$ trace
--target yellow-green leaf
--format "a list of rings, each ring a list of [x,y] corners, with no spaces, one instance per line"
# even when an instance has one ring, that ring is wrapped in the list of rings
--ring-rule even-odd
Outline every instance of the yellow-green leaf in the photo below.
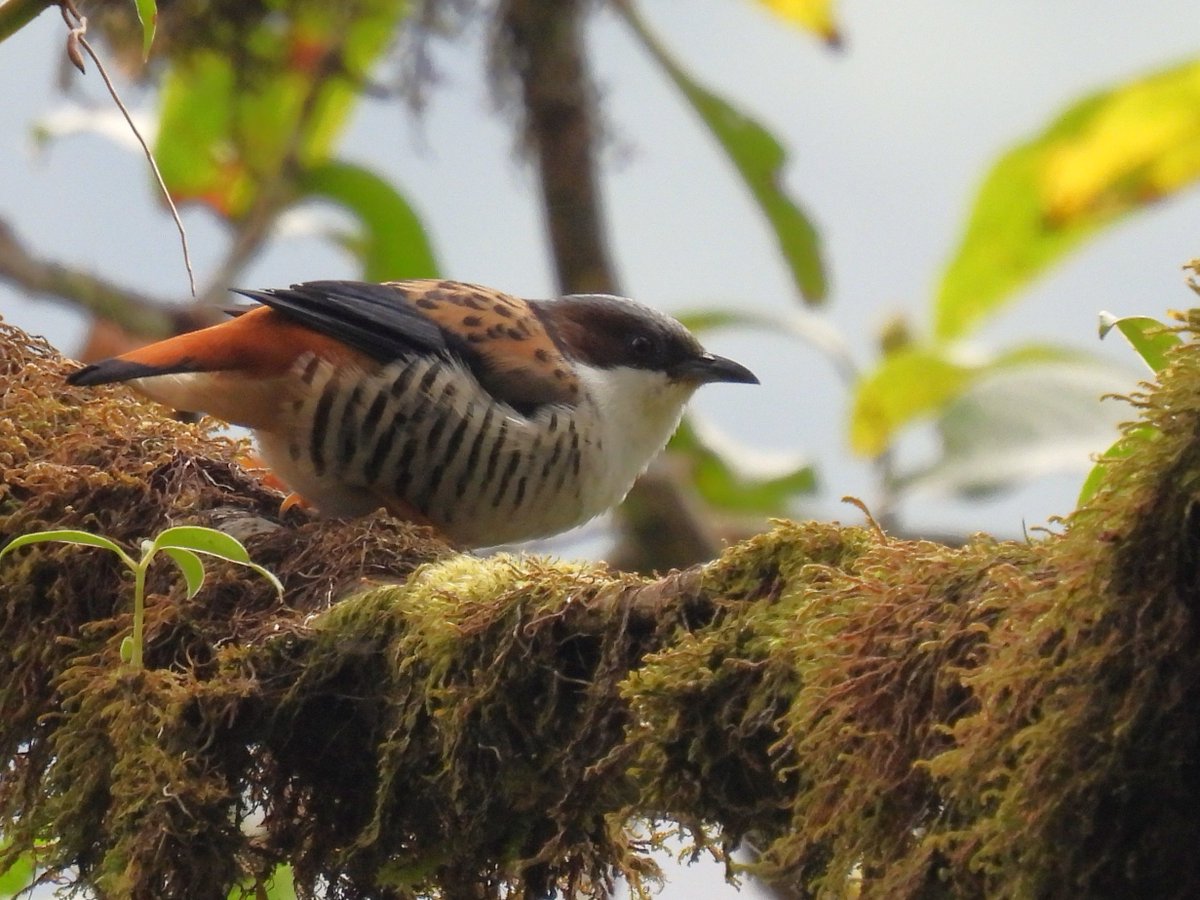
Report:
[[[23,893],[28,895],[28,890],[34,880],[36,872],[33,852],[25,852],[18,856],[7,870],[0,874],[0,898],[7,898],[14,897]],[[6,841],[3,849],[8,850]]]
[[[943,345],[909,345],[884,358],[876,369],[859,380],[854,393],[850,424],[850,443],[854,451],[865,456],[876,456],[888,448],[898,431],[915,420],[944,408],[984,374],[1007,367],[1045,362],[1088,361],[1091,356],[1068,348],[1041,344],[1029,344],[1019,346],[994,358],[969,357]]]
[[[839,45],[841,40],[834,16],[833,0],[757,0],[764,6],[780,17],[815,34],[830,45]]]
[[[229,900],[243,900],[253,892],[253,896],[262,900],[297,900],[294,873],[292,867],[286,864],[280,864],[274,870],[266,883],[256,881],[252,887],[244,885],[235,885],[230,891],[228,896]]]
[[[1035,138],[1012,149],[999,160],[980,188],[962,242],[943,275],[935,306],[935,332],[939,338],[961,337],[1011,298],[1014,291],[1059,259],[1097,229],[1123,215],[1181,189],[1200,177],[1200,61],[1192,61],[1095,95],[1071,106]]]
[[[876,456],[886,450],[898,429],[920,415],[930,413],[960,393],[968,384],[979,367],[951,359],[943,349],[912,347],[895,353],[884,359],[878,368],[857,384],[851,413],[850,440],[853,451],[865,456]]]
[[[16,537],[0,551],[0,558],[21,547],[37,543],[50,542],[96,547],[109,550],[117,554],[130,568],[136,565],[120,546],[109,539],[87,532],[71,529],[53,530],[29,533]]]

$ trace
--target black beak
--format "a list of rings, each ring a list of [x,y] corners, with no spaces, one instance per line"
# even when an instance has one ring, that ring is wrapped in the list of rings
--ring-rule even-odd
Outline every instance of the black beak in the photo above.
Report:
[[[675,379],[691,381],[698,385],[721,382],[736,383],[759,384],[759,379],[746,367],[732,360],[706,352],[677,365],[671,374]]]

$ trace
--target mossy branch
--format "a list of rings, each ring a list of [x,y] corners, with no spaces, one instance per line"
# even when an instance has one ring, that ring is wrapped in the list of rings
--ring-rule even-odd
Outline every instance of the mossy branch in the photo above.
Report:
[[[302,892],[325,884],[331,897],[490,897],[562,889],[573,895],[599,895],[618,873],[640,886],[654,871],[646,853],[669,821],[719,852],[746,837],[762,851],[760,867],[811,894],[888,896],[1194,896],[1200,893],[1200,783],[1193,764],[1200,741],[1200,506],[1200,353],[1188,342],[1137,408],[1161,436],[1112,466],[1107,486],[1057,534],[1024,544],[978,539],[961,549],[891,539],[874,529],[785,522],[707,565],[653,580],[534,557],[459,556],[420,529],[380,516],[345,523],[277,515],[279,499],[237,466],[238,446],[163,417],[121,389],[85,394],[61,383],[66,366],[50,349],[0,324],[0,537],[51,527],[90,528],[128,543],[183,521],[227,528],[285,582],[285,601],[257,578],[217,571],[191,601],[165,570],[148,573],[145,670],[133,673],[116,664],[129,613],[119,569],[51,546],[25,550],[0,580],[0,731],[0,808],[14,852],[35,848],[49,874],[75,878],[107,897],[215,897],[291,861]]]

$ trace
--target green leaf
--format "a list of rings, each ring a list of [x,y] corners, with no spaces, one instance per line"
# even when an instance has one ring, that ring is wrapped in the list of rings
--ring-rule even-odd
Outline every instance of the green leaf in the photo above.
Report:
[[[183,574],[187,585],[186,598],[190,599],[196,595],[204,583],[205,577],[205,570],[202,560],[192,551],[173,546],[161,548],[176,564]]]
[[[32,853],[25,852],[6,870],[0,874],[0,898],[8,898],[13,897],[30,887],[34,880],[36,869]]]
[[[816,489],[815,468],[805,460],[790,459],[773,461],[770,465],[752,460],[754,452],[720,435],[693,416],[683,421],[671,443],[671,448],[687,457],[692,465],[693,483],[705,500],[714,506],[736,512],[770,515],[788,514],[791,501],[800,494],[812,494]]]
[[[134,640],[131,635],[127,635],[122,639],[119,650],[120,659],[123,663],[128,664],[132,663],[134,652]]]
[[[422,223],[408,202],[387,182],[374,172],[351,163],[332,161],[311,167],[300,176],[298,188],[306,195],[330,200],[352,212],[362,225],[362,234],[350,246],[362,263],[364,279],[372,281],[383,281],[404,278],[438,277],[439,269]]]
[[[118,544],[106,538],[83,531],[68,529],[60,529],[24,534],[15,538],[0,551],[0,558],[19,548],[37,543],[52,542],[103,548],[118,554],[131,568],[137,565]]]
[[[1159,438],[1160,432],[1154,425],[1139,425],[1128,430],[1102,454],[1087,476],[1082,486],[1076,505],[1081,506],[1095,496],[1103,485],[1108,469],[1107,463],[1138,454]]]
[[[961,243],[943,275],[935,306],[935,334],[942,339],[965,335],[1012,297],[1013,292],[1066,254],[1102,226],[1183,188],[1200,177],[1200,62],[1192,61],[1089,97],[1066,110],[1039,135],[1006,153],[982,182]]]
[[[283,586],[276,576],[265,568],[252,562],[244,546],[235,538],[217,530],[200,526],[177,526],[161,532],[154,541],[153,552],[178,548],[192,553],[213,556],[251,569],[270,582],[279,594],[283,595]],[[189,577],[189,592],[193,583]],[[188,578],[186,569],[184,573]]]
[[[284,589],[283,585],[274,573],[262,566],[254,563],[245,563],[246,567],[254,571],[270,583],[275,589],[278,595],[282,597],[284,593]]]
[[[363,83],[407,9],[406,0],[374,0],[353,4],[290,4],[248,26],[241,42],[246,57],[236,61],[216,52],[198,51],[171,67],[164,80],[156,157],[173,199],[205,203],[223,217],[237,219],[248,213],[266,186],[276,192],[271,199],[290,199],[281,189],[280,174],[309,168],[327,161],[362,91]]]
[[[1102,340],[1114,327],[1120,332],[1151,370],[1157,374],[1166,366],[1168,351],[1182,343],[1180,336],[1168,326],[1150,317],[1143,316],[1117,317],[1107,312],[1100,312],[1099,336]]]
[[[143,30],[143,61],[148,59],[155,34],[157,22],[157,11],[156,0],[134,0],[139,20]]]
[[[153,544],[153,551],[178,548],[196,553],[202,553],[244,565],[251,563],[249,554],[238,540],[229,535],[215,529],[199,526],[176,526],[165,530],[156,537]]]
[[[258,896],[264,897],[268,900],[296,900],[297,897],[294,884],[294,875],[291,865],[281,864],[275,868],[266,884],[261,886],[262,890]],[[236,887],[230,893],[231,900],[239,895],[244,896],[246,892]]]
[[[1180,336],[1166,325],[1150,317],[1136,316],[1119,318],[1101,311],[1099,333],[1102,340],[1115,327],[1154,373],[1160,372],[1166,366],[1168,350],[1182,343]],[[1083,483],[1076,505],[1081,507],[1101,489],[1108,469],[1106,463],[1137,454],[1160,435],[1158,429],[1150,425],[1140,425],[1128,430],[1101,455]]]
[[[760,124],[691,78],[650,31],[630,3],[619,7],[651,56],[662,68],[688,101],[729,157],[770,224],[797,288],[808,303],[816,303],[825,299],[827,283],[816,230],[800,207],[790,199],[781,186],[781,175],[786,163],[786,155],[780,143]]]

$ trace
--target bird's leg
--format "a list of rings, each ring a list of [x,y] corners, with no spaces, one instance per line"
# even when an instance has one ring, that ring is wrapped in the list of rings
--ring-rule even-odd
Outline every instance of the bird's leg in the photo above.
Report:
[[[297,506],[303,509],[312,509],[312,504],[301,495],[293,491],[288,491],[279,508],[279,514],[282,515],[292,508]],[[263,479],[264,484],[271,482],[273,487],[275,482],[282,484],[277,478],[270,473]]]
[[[237,461],[243,468],[255,472],[264,486],[286,495],[280,505],[279,514],[282,515],[295,506],[303,508],[312,508],[312,504],[307,501],[303,496],[294,491],[266,465],[259,455],[253,452],[245,452],[238,457]]]

